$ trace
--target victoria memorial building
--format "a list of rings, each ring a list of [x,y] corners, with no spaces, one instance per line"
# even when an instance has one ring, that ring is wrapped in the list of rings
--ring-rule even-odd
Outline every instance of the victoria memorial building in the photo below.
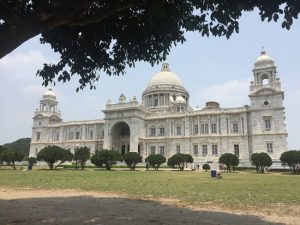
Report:
[[[246,105],[236,108],[222,108],[218,102],[208,101],[203,108],[192,108],[189,104],[190,93],[183,85],[179,77],[171,71],[167,62],[162,63],[161,71],[152,78],[142,94],[141,103],[134,97],[129,100],[121,93],[117,103],[108,100],[106,106],[103,119],[64,122],[58,107],[58,98],[51,89],[44,93],[40,101],[39,108],[35,111],[33,119],[32,138],[30,149],[30,156],[35,156],[44,146],[55,145],[68,149],[73,152],[77,147],[86,146],[90,148],[92,154],[101,149],[112,149],[124,154],[130,151],[140,153],[144,160],[149,154],[161,154],[168,158],[177,153],[187,153],[192,155],[196,164],[202,164],[207,161],[217,163],[220,155],[228,152],[238,155],[241,165],[249,165],[251,154],[257,152],[265,152],[269,154],[274,162],[278,161],[282,152],[287,151],[287,132],[285,122],[285,109],[283,105],[284,95],[274,61],[266,52],[262,52],[255,62],[253,69],[253,77],[249,87],[250,105]]]

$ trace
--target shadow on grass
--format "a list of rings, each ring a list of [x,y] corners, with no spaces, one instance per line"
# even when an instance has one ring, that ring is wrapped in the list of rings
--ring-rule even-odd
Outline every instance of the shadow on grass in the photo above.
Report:
[[[69,225],[82,224],[129,225],[144,225],[149,224],[154,225],[158,224],[162,225],[185,224],[210,225],[214,224],[231,225],[235,224],[244,225],[265,225],[280,224],[265,221],[256,216],[246,215],[237,215],[219,212],[198,211],[194,211],[184,208],[178,208],[168,205],[164,205],[153,201],[135,200],[120,198],[96,198],[88,196],[77,196],[75,197],[60,197],[38,198],[7,200],[0,200],[0,224],[16,224],[21,225],[25,224],[32,225],[55,224]]]

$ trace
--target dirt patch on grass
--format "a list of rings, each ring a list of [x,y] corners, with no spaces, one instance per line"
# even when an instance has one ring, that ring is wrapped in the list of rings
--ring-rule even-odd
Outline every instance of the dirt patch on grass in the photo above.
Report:
[[[2,203],[7,209],[5,213],[0,211],[1,217],[8,217],[4,224],[23,224],[19,221],[23,221],[26,224],[50,224],[55,222],[55,224],[67,224],[72,221],[65,221],[69,213],[61,212],[62,216],[60,220],[58,214],[55,204],[67,201],[71,209],[75,203],[71,203],[72,199],[78,200],[83,208],[87,206],[91,207],[97,200],[104,202],[107,209],[112,214],[116,213],[120,211],[119,204],[129,204],[128,209],[137,207],[133,216],[130,216],[131,211],[124,211],[124,215],[113,219],[120,218],[114,223],[107,218],[107,224],[118,224],[118,221],[123,224],[146,224],[150,223],[155,224],[170,224],[168,223],[162,223],[162,220],[171,221],[172,218],[176,222],[185,217],[180,213],[184,212],[187,215],[192,214],[186,218],[194,218],[195,221],[186,219],[187,224],[194,224],[199,216],[207,221],[207,224],[228,224],[237,224],[240,219],[239,224],[288,224],[290,225],[299,224],[300,218],[300,206],[287,206],[282,204],[272,205],[265,208],[258,208],[248,205],[229,207],[220,206],[210,202],[194,205],[190,205],[178,199],[168,198],[155,198],[152,196],[134,197],[119,193],[94,192],[90,191],[70,190],[44,190],[0,188],[0,199]],[[103,216],[95,216],[98,212],[98,208],[93,207],[77,220],[90,224],[96,224],[99,220],[103,221]],[[159,208],[157,216],[147,218],[141,217],[136,217],[140,210],[151,210],[155,206]],[[21,204],[23,208],[16,210],[24,210],[24,214],[26,219],[22,220],[23,217],[13,220],[15,215],[12,210],[18,206],[13,204]],[[42,213],[38,211],[39,205],[44,205],[45,209],[43,212],[46,215],[53,215],[48,218],[38,218]],[[26,210],[33,217],[26,217]],[[163,215],[173,216],[166,220]],[[91,210],[95,210],[94,215],[89,214]],[[37,210],[36,214],[28,211]],[[180,211],[177,215],[179,209],[183,209],[186,211]],[[165,214],[158,214],[165,210]],[[34,205],[37,204],[37,207],[29,207]],[[30,206],[26,209],[27,203]],[[22,216],[21,212],[18,216]],[[27,202],[28,198],[31,201]],[[36,203],[35,199],[39,200]]]

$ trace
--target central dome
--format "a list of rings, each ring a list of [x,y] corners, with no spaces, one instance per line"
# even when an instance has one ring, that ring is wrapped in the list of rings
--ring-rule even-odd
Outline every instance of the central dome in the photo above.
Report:
[[[183,86],[181,81],[179,77],[175,74],[171,72],[170,73],[169,64],[166,62],[165,61],[162,65],[162,67],[161,72],[160,72],[153,77],[150,81],[148,85],[148,87],[164,85],[172,85]]]

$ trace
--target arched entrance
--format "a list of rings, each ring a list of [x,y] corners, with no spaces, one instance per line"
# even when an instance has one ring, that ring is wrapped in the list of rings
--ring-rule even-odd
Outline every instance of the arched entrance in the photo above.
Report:
[[[112,149],[117,150],[123,155],[129,152],[130,150],[130,129],[127,123],[123,122],[118,122],[114,124],[111,130],[111,136],[112,144],[111,142]]]

